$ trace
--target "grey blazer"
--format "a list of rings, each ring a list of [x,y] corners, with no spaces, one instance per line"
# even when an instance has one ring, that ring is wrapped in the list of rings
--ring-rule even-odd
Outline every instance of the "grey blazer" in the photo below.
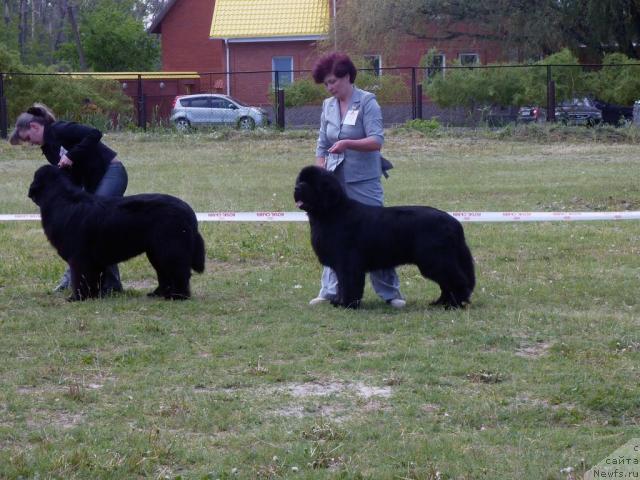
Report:
[[[323,103],[320,126],[316,152],[316,157],[325,157],[329,155],[327,150],[338,140],[349,139],[361,139],[373,135],[382,147],[384,138],[381,110],[374,94],[354,87],[348,110],[358,110],[355,125],[345,125],[341,117],[338,100],[334,97],[326,98]],[[343,169],[345,182],[356,182],[380,177],[382,173],[380,151],[362,152],[348,149],[344,152]]]

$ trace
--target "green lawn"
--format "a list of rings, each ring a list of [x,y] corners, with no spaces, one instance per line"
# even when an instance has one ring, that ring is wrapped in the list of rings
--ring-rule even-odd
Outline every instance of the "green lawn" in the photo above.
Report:
[[[362,310],[356,312],[306,304],[318,291],[321,268],[312,252],[305,223],[201,223],[207,249],[207,271],[192,278],[193,300],[171,303],[145,297],[155,286],[154,271],[143,256],[120,265],[126,293],[109,299],[71,304],[51,291],[65,268],[36,221],[0,224],[0,478],[123,479],[133,478],[246,479],[288,478],[391,479],[579,479],[584,471],[640,433],[640,303],[640,223],[624,222],[465,224],[466,237],[476,260],[477,286],[470,309],[449,312],[427,305],[439,292],[412,265],[398,269],[408,306],[400,312],[389,308],[367,286]],[[591,136],[523,140],[477,132],[426,137],[401,131],[389,131],[384,152],[396,167],[384,182],[387,205],[428,204],[444,210],[533,211],[640,210],[640,144]],[[314,161],[315,132],[259,133],[206,132],[184,136],[168,134],[110,134],[105,137],[128,167],[129,193],[162,192],[182,197],[197,211],[294,211],[292,188],[299,168]],[[0,213],[37,213],[26,193],[34,171],[44,161],[37,148],[0,146]]]

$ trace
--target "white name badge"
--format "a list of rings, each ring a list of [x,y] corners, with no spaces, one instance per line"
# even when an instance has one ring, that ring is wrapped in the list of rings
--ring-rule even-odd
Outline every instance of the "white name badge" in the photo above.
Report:
[[[343,124],[351,126],[355,126],[356,122],[358,116],[359,110],[355,109],[350,109],[346,114],[343,121]]]

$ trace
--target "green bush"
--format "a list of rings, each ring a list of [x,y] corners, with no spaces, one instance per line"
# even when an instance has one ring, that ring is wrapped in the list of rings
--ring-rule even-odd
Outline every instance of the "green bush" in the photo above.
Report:
[[[355,83],[357,87],[376,94],[377,99],[379,103],[391,103],[406,100],[409,96],[409,88],[402,77],[395,75],[388,75],[376,76],[368,72],[359,72],[356,79]],[[305,105],[317,105],[330,95],[322,84],[317,84],[311,79],[301,79],[283,87],[285,94],[285,108],[293,107]],[[269,96],[271,102],[275,104],[275,96],[273,84],[271,86]]]
[[[298,106],[318,104],[329,95],[322,84],[317,84],[311,79],[301,79],[283,87],[285,94],[285,106],[286,108]],[[271,85],[269,93],[270,101],[275,105],[275,97],[274,86]]]
[[[12,72],[5,76],[5,94],[7,98],[9,121],[13,122],[17,116],[35,102],[45,103],[60,119],[79,121],[91,124],[103,129],[112,128],[117,122],[128,121],[132,115],[132,102],[122,91],[119,82],[112,80],[103,80],[95,77],[60,74],[46,67],[28,68],[20,63],[17,54],[0,45],[0,72]],[[88,110],[84,102],[87,97],[96,107]]]
[[[425,93],[441,107],[463,106],[475,108],[482,105],[519,106],[529,104],[546,104],[547,88],[547,65],[551,65],[552,77],[556,86],[556,97],[558,101],[576,96],[589,94],[591,86],[595,84],[594,76],[586,73],[576,58],[567,48],[534,64],[517,66],[498,64],[487,65],[488,68],[463,68],[458,63],[446,69],[444,74],[435,76],[426,86]],[[628,74],[626,90],[633,90],[634,81],[632,69],[626,69]],[[609,80],[602,80],[603,89]]]
[[[355,83],[357,87],[363,90],[371,92],[376,94],[377,101],[381,104],[398,102],[410,99],[410,90],[404,78],[398,75],[385,74],[377,76],[369,72],[358,72]]]
[[[617,66],[604,67],[596,72],[592,72],[588,76],[589,90],[598,98],[606,102],[623,105],[632,105],[636,100],[640,99],[640,61],[631,59],[622,53],[615,53],[604,56],[603,65],[615,65]]]
[[[404,128],[417,131],[425,135],[429,135],[440,129],[441,127],[440,123],[435,119],[424,120],[422,119],[414,119],[406,122],[403,126]]]

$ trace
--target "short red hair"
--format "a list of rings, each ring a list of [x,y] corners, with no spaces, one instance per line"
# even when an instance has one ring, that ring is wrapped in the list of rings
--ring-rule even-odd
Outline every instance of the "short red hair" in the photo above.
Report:
[[[343,53],[334,52],[323,56],[317,61],[312,70],[312,75],[315,82],[319,84],[324,82],[325,79],[328,75],[333,74],[338,78],[342,78],[349,75],[350,83],[354,83],[357,73],[356,68],[349,56]]]

